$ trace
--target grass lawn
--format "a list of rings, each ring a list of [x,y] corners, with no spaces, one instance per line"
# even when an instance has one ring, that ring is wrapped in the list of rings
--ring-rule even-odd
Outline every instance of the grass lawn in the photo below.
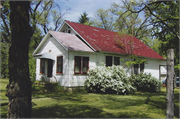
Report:
[[[54,93],[50,92],[34,92],[32,96],[33,107],[32,108],[32,118],[70,118],[74,117],[78,118],[82,117],[83,118],[87,117],[92,118],[100,118],[98,117],[105,118],[166,118],[166,89],[164,88],[163,87],[160,93],[137,92],[135,94],[127,95],[118,95],[102,94],[84,93],[86,92],[78,93],[70,93],[58,92]],[[6,90],[5,88],[9,80],[5,79],[1,79],[1,116],[2,118],[6,118],[6,114],[7,104],[8,101],[6,95],[5,97]],[[179,89],[176,88],[174,92],[175,99],[174,100],[174,114],[175,118],[179,118]]]

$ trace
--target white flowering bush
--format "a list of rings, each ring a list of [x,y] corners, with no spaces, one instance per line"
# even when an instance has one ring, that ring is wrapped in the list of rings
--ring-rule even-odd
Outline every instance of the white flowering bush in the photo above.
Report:
[[[142,74],[136,75],[133,74],[130,78],[131,82],[133,82],[133,86],[135,86],[138,92],[139,91],[154,92],[159,92],[161,87],[161,83],[158,79],[154,77],[149,73],[150,74],[144,73],[140,73]]]
[[[122,67],[118,66],[107,67],[103,66],[102,67],[98,67],[89,71],[88,73],[89,75],[86,80],[85,83],[85,87],[89,92],[100,93],[117,94],[123,94],[134,93],[136,90],[137,89],[132,86],[132,82],[130,82],[125,71]]]

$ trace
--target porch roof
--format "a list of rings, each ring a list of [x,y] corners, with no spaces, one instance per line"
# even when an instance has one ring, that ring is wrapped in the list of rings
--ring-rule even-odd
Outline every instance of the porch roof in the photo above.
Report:
[[[49,53],[42,53],[36,54],[35,53],[34,58],[37,58],[42,59],[40,58],[48,59],[55,60],[55,55],[51,52],[47,52]]]

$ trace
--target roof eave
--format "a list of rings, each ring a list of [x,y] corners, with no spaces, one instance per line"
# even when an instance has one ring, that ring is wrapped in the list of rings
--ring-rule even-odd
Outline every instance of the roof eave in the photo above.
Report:
[[[101,51],[97,51],[99,54],[101,52],[107,54],[111,54],[114,55],[112,54],[117,55],[128,56],[128,54],[118,53],[113,52]],[[165,60],[166,61],[168,59],[163,59],[150,57],[138,56],[140,58],[152,59],[161,60]],[[137,55],[136,54],[136,56],[137,56]]]
[[[76,50],[70,50],[70,49],[67,51],[76,52],[85,52],[90,53],[94,53],[94,51],[88,51]]]
[[[34,56],[36,52],[37,54],[37,52],[41,47],[44,43],[44,42],[47,38],[49,34],[49,32],[48,32],[41,41],[35,50],[32,55]]]

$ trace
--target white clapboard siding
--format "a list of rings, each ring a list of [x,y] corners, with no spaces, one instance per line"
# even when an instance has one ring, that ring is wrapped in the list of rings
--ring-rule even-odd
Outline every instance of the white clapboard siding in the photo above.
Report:
[[[74,57],[77,56],[84,56],[89,57],[89,69],[92,69],[98,66],[102,66],[105,65],[105,60],[106,56],[120,57],[120,59],[124,59],[125,57],[125,56],[120,54],[116,54],[101,52],[97,53],[93,52],[73,51],[67,51],[57,40],[52,37],[48,37],[43,44],[36,53],[36,54],[40,54],[47,53],[50,51],[54,54],[55,60],[54,62],[53,60],[53,77],[48,80],[55,82],[57,81],[60,85],[68,87],[80,86],[84,86],[84,83],[88,75],[75,75],[74,72]],[[147,62],[147,64],[145,64],[145,67],[144,72],[149,73],[150,73],[155,77],[158,79],[160,78],[160,74],[159,69],[160,65],[166,65],[166,61],[165,60],[161,60],[153,59],[146,58]],[[56,74],[57,58],[57,56],[63,56],[63,74]],[[36,59],[36,80],[40,80],[42,76],[42,74],[40,74],[40,59]],[[120,65],[125,67],[124,62],[120,61]],[[46,64],[45,72],[47,72],[47,66]],[[128,71],[128,68],[125,69]]]

